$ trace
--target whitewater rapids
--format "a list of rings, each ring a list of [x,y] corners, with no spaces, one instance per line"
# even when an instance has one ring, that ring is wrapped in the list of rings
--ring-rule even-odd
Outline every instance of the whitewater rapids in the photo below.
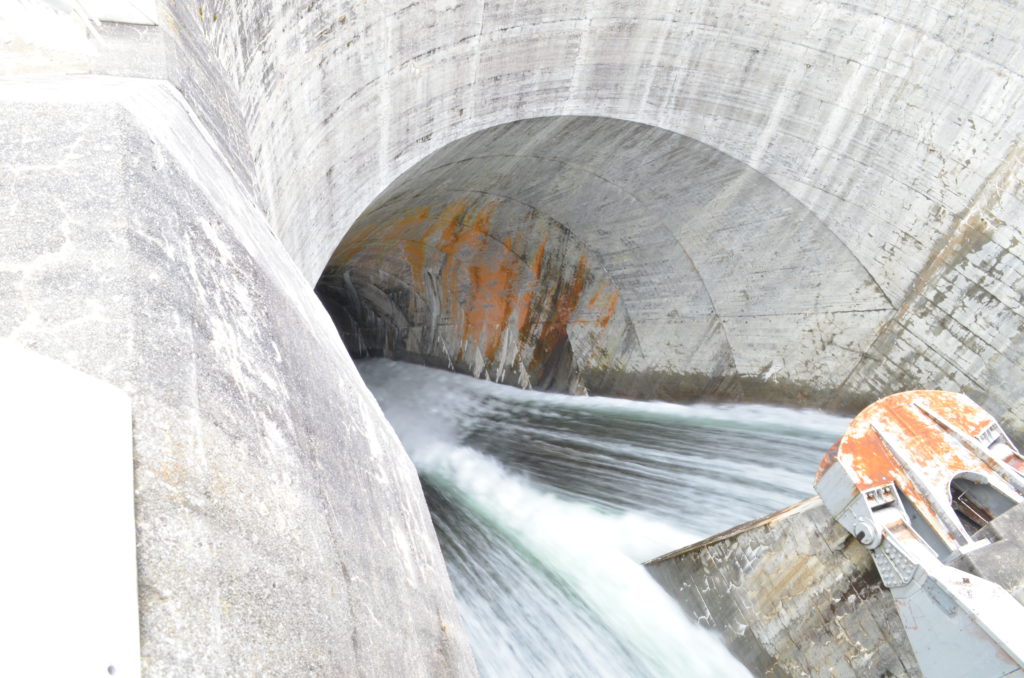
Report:
[[[843,432],[849,420],[819,412],[754,405],[681,405],[525,391],[443,371],[384,360],[359,361],[359,368],[417,467],[482,677],[720,677],[749,675],[712,634],[694,624],[645,572],[642,562],[739,523],[767,514],[810,496],[815,468],[824,452]]]

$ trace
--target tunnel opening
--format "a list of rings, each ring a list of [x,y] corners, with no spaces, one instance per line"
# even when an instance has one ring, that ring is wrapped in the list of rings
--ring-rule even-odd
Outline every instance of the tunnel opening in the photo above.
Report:
[[[890,309],[884,295],[850,251],[813,212],[759,172],[696,140],[656,127],[607,118],[561,117],[523,120],[480,131],[441,148],[396,179],[358,218],[334,252],[315,289],[353,357],[416,465],[483,675],[532,675],[555,663],[574,675],[657,675],[691,665],[697,646],[708,647],[668,610],[652,630],[649,619],[620,624],[636,607],[619,600],[617,591],[650,583],[639,562],[807,497],[819,456],[845,428],[845,419],[779,409],[728,410],[715,405],[628,404],[625,400],[561,398],[541,391],[667,401],[752,401],[821,406],[840,385]],[[574,638],[539,637],[527,619],[548,619],[550,629],[573,629]],[[651,591],[642,609],[656,610],[662,593]],[[574,570],[580,562],[602,563],[582,575]],[[732,673],[724,657],[718,674]]]
[[[690,137],[652,126],[609,118],[565,116],[522,120],[486,129],[446,145],[398,177],[358,218],[334,252],[316,288],[353,356],[380,356],[434,366],[526,388],[684,402],[699,400],[748,401],[857,408],[871,396],[841,392],[845,381],[893,307],[849,248],[812,212],[774,182],[735,159]]]
[[[383,356],[450,369],[524,387],[573,392],[583,391],[569,335],[569,323],[605,329],[614,317],[618,299],[610,284],[588,265],[586,253],[568,230],[532,209],[488,196],[474,200],[454,200],[440,207],[419,208],[391,222],[375,227],[364,237],[345,238],[334,259],[341,265],[326,272],[317,289],[354,357]],[[519,224],[522,229],[511,233],[505,224]]]

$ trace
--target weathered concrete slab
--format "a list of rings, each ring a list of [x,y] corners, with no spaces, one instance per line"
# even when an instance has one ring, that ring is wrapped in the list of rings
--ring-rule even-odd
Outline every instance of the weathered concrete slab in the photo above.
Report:
[[[796,676],[830,676],[856,678],[867,676],[921,676],[890,593],[882,585],[868,550],[836,523],[817,497],[772,515],[743,525],[645,564],[650,573],[700,624],[718,632],[728,647],[754,674],[771,677]]]
[[[132,397],[142,670],[152,675],[344,675],[473,675],[474,669],[414,468],[360,380],[328,318],[218,149],[178,91],[166,82],[85,77],[0,82],[0,202],[8,207],[0,212],[0,335],[112,384]]]

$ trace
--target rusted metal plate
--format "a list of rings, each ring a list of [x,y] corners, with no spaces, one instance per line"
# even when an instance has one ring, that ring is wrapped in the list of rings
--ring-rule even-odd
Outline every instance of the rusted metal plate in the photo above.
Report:
[[[1024,675],[1024,646],[1019,631],[1024,624],[1024,609],[1011,590],[1018,578],[1003,568],[1008,555],[1019,564],[1022,556],[1013,544],[999,543],[994,549],[992,525],[1018,513],[1024,499],[1024,476],[1019,472],[1021,457],[993,417],[962,394],[916,390],[889,396],[868,407],[856,418],[838,444],[825,456],[815,482],[817,491],[835,520],[869,549],[883,583],[891,592],[923,673],[930,678],[954,678],[967,675],[989,678]],[[993,581],[975,574],[986,568],[1000,576]],[[977,565],[974,571],[957,568],[964,563]]]
[[[913,505],[936,534],[952,549],[965,541],[966,532],[959,527],[951,509],[947,511],[944,507],[951,503],[950,484],[958,476],[980,477],[1012,496],[1014,490],[974,448],[988,446],[981,438],[990,431],[1000,431],[994,418],[963,394],[923,390],[896,394],[877,401],[856,417],[841,440],[824,458],[817,474],[817,481],[836,463],[841,463],[847,470],[855,487],[862,492],[881,488],[893,482]],[[995,453],[1004,464],[1020,469],[1021,458],[1005,445]]]

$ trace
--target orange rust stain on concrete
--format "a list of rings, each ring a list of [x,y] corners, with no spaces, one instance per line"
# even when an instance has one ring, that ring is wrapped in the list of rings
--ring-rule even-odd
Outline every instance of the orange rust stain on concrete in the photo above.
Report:
[[[426,250],[423,242],[418,240],[407,240],[403,242],[405,255],[410,269],[410,276],[412,283],[421,289],[425,286]]]
[[[525,342],[528,338],[531,325],[532,306],[535,294],[534,287],[538,281],[532,280],[526,290],[517,296],[515,313],[516,321],[516,329],[520,343]]]
[[[329,266],[340,267],[349,265],[356,256],[366,251],[369,245],[373,244],[380,236],[380,233],[371,228],[365,228],[355,232],[350,232],[344,239],[341,245],[332,256],[329,262]]]
[[[607,280],[602,280],[600,284],[591,296],[587,304],[588,310],[595,314],[599,314],[592,322],[604,330],[613,318],[618,304],[619,294],[618,290],[613,290],[609,293],[609,284]]]
[[[619,299],[619,294],[618,290],[614,290],[608,301],[607,309],[604,315],[598,319],[598,323],[602,329],[606,329],[609,323],[613,317],[617,308]]]
[[[555,315],[553,319],[556,325],[567,326],[572,315],[579,306],[580,300],[585,287],[588,275],[587,260],[585,255],[581,255],[575,270],[575,276],[567,293],[559,296],[557,302]]]
[[[539,279],[541,275],[546,246],[547,244],[547,238],[541,241],[537,248],[532,267],[532,271],[535,277]]]
[[[477,344],[488,359],[493,360],[500,346],[502,334],[502,328],[506,326],[514,307],[515,294],[514,285],[520,273],[512,262],[503,257],[492,265],[474,265],[469,267],[470,286],[470,296],[466,303],[466,328],[476,333]]]
[[[602,280],[595,291],[592,293],[587,305],[588,310],[593,310],[601,300],[608,287],[607,281]]]
[[[366,226],[348,238],[336,258],[347,262],[357,261],[381,270],[394,269],[394,254],[400,254],[408,267],[410,288],[423,298],[440,293],[442,322],[457,333],[457,360],[470,351],[494,362],[508,340],[516,341],[516,352],[533,347],[532,370],[542,366],[542,361],[555,356],[568,341],[568,324],[580,321],[605,330],[618,310],[619,294],[603,281],[595,290],[586,255],[580,256],[574,268],[561,264],[562,247],[552,268],[548,237],[542,236],[532,250],[524,251],[531,239],[522,235],[522,229],[495,238],[491,221],[500,202],[476,203],[455,200],[442,208],[423,206],[408,211],[390,224]],[[586,315],[577,313],[586,299]]]
[[[431,210],[430,206],[424,206],[422,207],[413,209],[394,223],[390,230],[403,231],[408,227],[418,225],[427,221],[429,218]]]
[[[450,318],[459,318],[463,329],[459,351],[475,346],[491,362],[502,346],[503,330],[511,322],[512,314],[520,307],[524,284],[528,281],[528,273],[519,257],[511,250],[512,242],[510,237],[501,242],[490,236],[492,215],[499,203],[492,202],[477,210],[470,210],[465,203],[452,203],[425,235],[437,250],[445,255],[439,276],[443,288],[450,291],[448,302]]]
[[[351,231],[344,238],[341,245],[332,256],[329,265],[334,266],[350,265],[353,259],[360,255],[366,256],[375,251],[375,246],[382,242],[386,242],[403,238],[406,231],[413,227],[428,221],[430,216],[430,206],[426,206],[412,209],[395,221],[383,224],[377,223],[366,224],[357,230]]]
[[[441,229],[439,240],[440,243],[446,243],[454,241],[457,232],[468,207],[466,203],[461,201],[457,201],[448,205],[441,213],[430,229],[423,236],[425,240],[430,240],[436,230]]]
[[[530,332],[533,326],[533,304],[537,289],[541,287],[541,275],[547,239],[541,241],[536,250],[529,271],[532,277],[527,279],[526,283],[517,298],[515,311],[516,321],[516,328],[520,343],[525,344],[529,339]]]
[[[476,212],[471,220],[471,225],[472,229],[485,234],[489,232],[491,219],[495,210],[500,203],[496,201],[492,201],[486,204],[484,208]]]
[[[555,355],[558,350],[568,339],[567,327],[579,306],[588,278],[587,261],[585,255],[581,255],[571,282],[565,287],[565,280],[560,281],[555,293],[554,305],[544,322],[535,347],[531,368],[536,369],[547,359]]]

